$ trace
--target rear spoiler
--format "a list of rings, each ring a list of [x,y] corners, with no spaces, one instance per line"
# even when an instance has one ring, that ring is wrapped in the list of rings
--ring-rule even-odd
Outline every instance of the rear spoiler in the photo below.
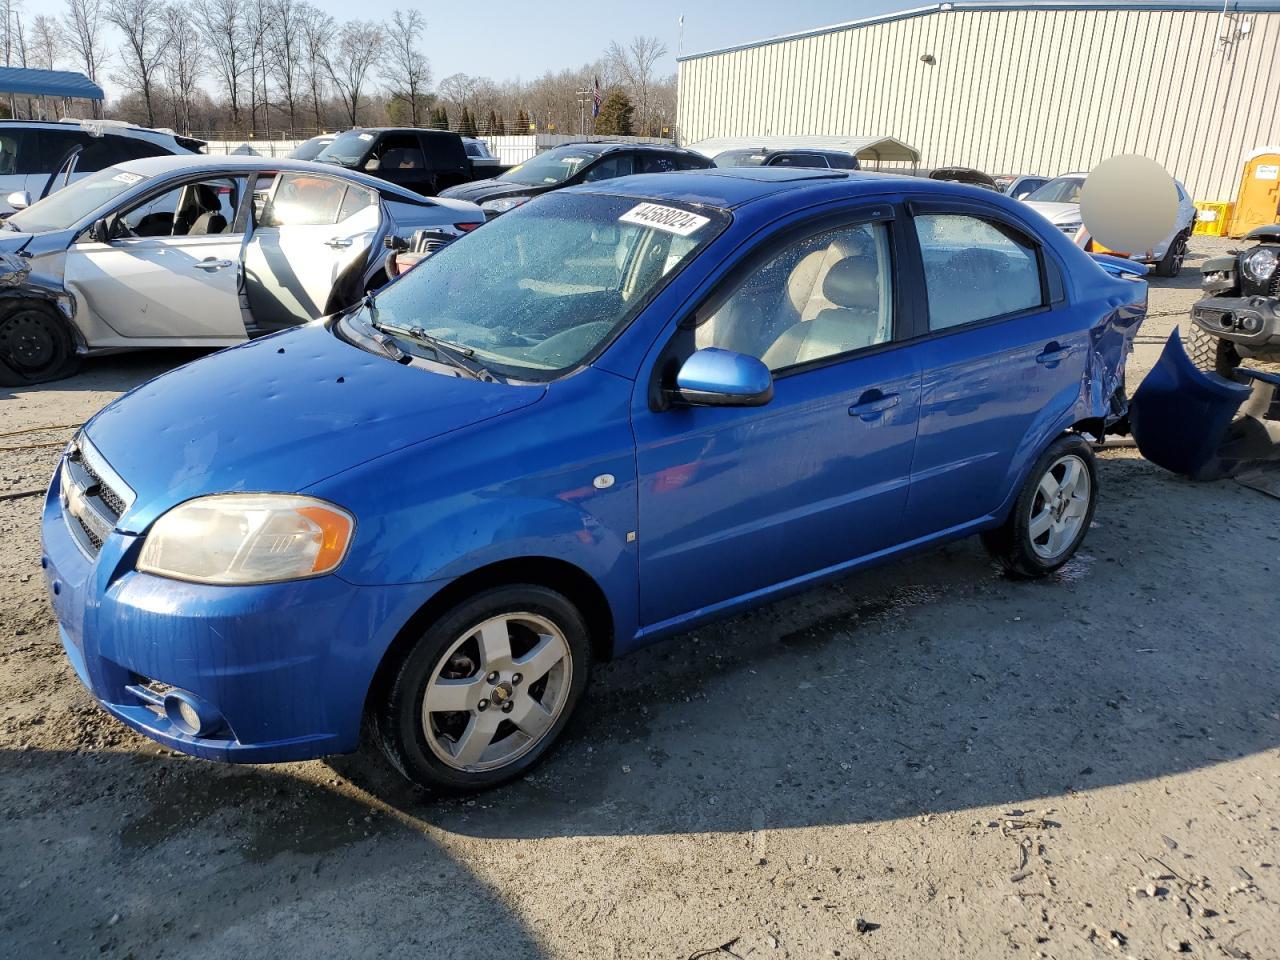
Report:
[[[178,144],[184,148],[190,150],[195,153],[203,153],[207,145],[206,141],[176,134],[175,139]]]
[[[1144,264],[1108,254],[1096,253],[1089,254],[1102,269],[1113,276],[1125,279],[1137,279],[1146,275],[1150,269]]]

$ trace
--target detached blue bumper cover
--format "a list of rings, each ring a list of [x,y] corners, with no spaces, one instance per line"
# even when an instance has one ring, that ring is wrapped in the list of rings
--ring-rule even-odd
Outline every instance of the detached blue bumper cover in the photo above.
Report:
[[[398,630],[440,584],[358,588],[335,576],[263,586],[223,587],[181,582],[139,573],[133,569],[141,538],[113,532],[92,561],[81,550],[64,524],[56,478],[44,505],[42,531],[44,572],[65,648],[82,682],[109,712],[129,726],[171,748],[208,759],[239,762],[278,762],[352,751],[357,747],[365,697],[377,666]],[[213,705],[226,721],[226,727],[204,739],[186,735],[135,691],[147,685],[182,689]]]

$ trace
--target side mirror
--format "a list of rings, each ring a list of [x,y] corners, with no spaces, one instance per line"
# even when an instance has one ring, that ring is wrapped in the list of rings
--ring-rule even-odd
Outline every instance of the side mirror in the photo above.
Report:
[[[769,368],[759,359],[719,348],[704,348],[693,353],[684,363],[677,374],[674,395],[675,399],[688,405],[707,406],[760,406],[768,403],[773,395],[773,380]]]
[[[95,221],[90,228],[88,235],[90,240],[99,243],[108,243],[110,240],[110,228],[107,220],[104,218]]]
[[[16,211],[24,209],[30,206],[32,201],[30,194],[26,191],[17,191],[7,195],[6,200],[7,204]]]

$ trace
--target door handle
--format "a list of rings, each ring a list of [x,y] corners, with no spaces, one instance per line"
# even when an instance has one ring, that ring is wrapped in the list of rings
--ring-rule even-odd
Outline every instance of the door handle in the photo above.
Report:
[[[849,408],[849,414],[868,422],[879,418],[881,414],[897,405],[901,399],[898,394],[882,394],[877,391],[869,391],[856,403]]]
[[[1052,368],[1062,361],[1069,358],[1073,352],[1071,347],[1061,347],[1055,342],[1047,345],[1042,352],[1035,357],[1036,363]]]
[[[353,242],[351,238],[347,238],[335,237],[325,241],[326,246],[336,249],[342,249],[349,248]]]
[[[193,268],[211,272],[229,267],[233,265],[233,261],[224,259],[206,259],[193,264]]]

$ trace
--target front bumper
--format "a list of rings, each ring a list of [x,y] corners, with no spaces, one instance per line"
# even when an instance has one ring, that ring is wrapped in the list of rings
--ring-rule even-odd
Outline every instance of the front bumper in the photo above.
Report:
[[[1244,297],[1207,297],[1197,302],[1192,309],[1192,320],[1199,327],[1215,336],[1227,339],[1242,347],[1248,356],[1260,350],[1280,347],[1280,299],[1263,296]]]
[[[399,629],[442,583],[373,587],[354,586],[336,576],[259,586],[226,587],[180,582],[135,571],[141,537],[113,531],[95,557],[88,556],[64,524],[56,474],[44,505],[42,525],[42,565],[64,648],[81,681],[109,713],[139,732],[175,750],[212,760],[259,763],[307,759],[357,749],[366,694],[378,665]],[[155,690],[171,687],[189,693],[215,709],[225,723],[205,736],[190,736],[154,706]]]

